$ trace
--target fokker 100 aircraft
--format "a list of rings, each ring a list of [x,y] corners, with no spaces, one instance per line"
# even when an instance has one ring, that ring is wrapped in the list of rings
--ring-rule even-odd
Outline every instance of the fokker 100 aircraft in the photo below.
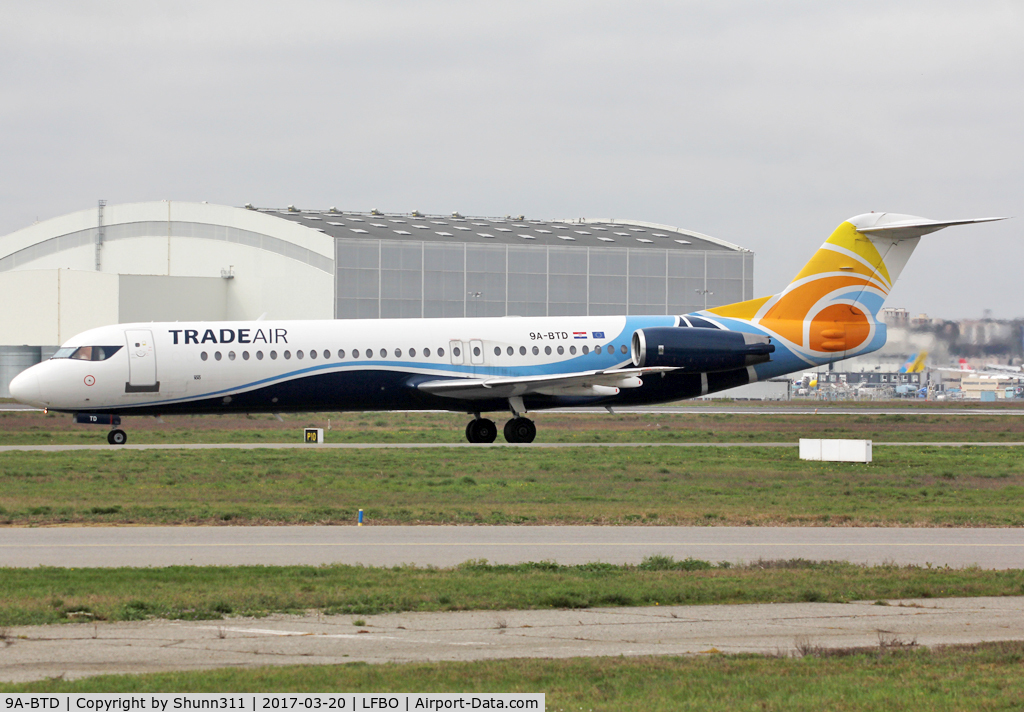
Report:
[[[124,444],[128,436],[119,428],[121,416],[239,412],[346,411],[416,409],[473,413],[465,431],[470,443],[493,443],[498,432],[495,423],[480,413],[510,411],[503,435],[509,443],[532,443],[537,429],[525,413],[555,407],[653,404],[695,397],[875,351],[885,343],[886,327],[876,319],[884,301],[922,235],[947,227],[1002,218],[942,221],[889,213],[868,213],[844,221],[781,293],[680,316],[525,317],[422,319],[142,323],[114,325],[85,331],[66,342],[50,359],[19,374],[9,386],[17,400],[55,411],[75,413],[77,422],[110,424],[109,443]]]

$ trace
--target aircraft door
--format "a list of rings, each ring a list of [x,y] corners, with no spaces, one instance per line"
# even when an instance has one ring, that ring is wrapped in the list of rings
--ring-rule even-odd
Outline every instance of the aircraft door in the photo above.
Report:
[[[475,365],[484,365],[484,349],[482,341],[478,339],[474,339],[469,342],[469,346],[471,363]]]
[[[462,365],[465,361],[463,342],[456,340],[449,341],[451,362],[454,365]]]
[[[159,384],[157,377],[156,359],[153,339],[151,330],[125,330],[129,357],[129,379],[126,385],[125,393],[138,392],[159,392]]]

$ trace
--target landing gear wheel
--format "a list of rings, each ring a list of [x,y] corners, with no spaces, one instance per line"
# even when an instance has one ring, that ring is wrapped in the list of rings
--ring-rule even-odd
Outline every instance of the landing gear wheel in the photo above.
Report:
[[[504,435],[507,442],[512,443],[531,443],[535,439],[536,433],[536,427],[533,421],[524,417],[517,417],[509,420],[504,427]]]
[[[117,429],[109,431],[107,438],[109,444],[114,445],[124,445],[127,441],[127,436],[124,430]]]
[[[495,423],[488,419],[474,419],[467,424],[466,433],[467,440],[471,443],[493,443],[497,435],[497,429]]]

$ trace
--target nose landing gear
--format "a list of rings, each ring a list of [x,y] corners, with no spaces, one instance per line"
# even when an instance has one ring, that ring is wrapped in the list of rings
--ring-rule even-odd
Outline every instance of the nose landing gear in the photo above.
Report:
[[[535,424],[531,419],[519,416],[511,419],[504,425],[504,436],[507,442],[512,443],[532,443],[537,433]]]
[[[127,434],[122,429],[112,429],[108,434],[107,439],[109,444],[114,445],[124,445],[127,441]]]

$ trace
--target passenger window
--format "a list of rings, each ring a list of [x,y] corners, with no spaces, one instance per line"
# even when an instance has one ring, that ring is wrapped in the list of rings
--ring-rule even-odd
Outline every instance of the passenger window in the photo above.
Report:
[[[626,344],[624,344],[620,346],[620,350],[621,354],[627,354],[628,349]]]
[[[285,350],[282,355],[284,359],[288,360],[291,358],[291,354],[290,350]]]
[[[381,349],[380,352],[380,358],[386,358],[387,356],[387,350],[385,349]]]
[[[551,347],[549,346],[545,346],[544,350],[546,355],[551,355]]]
[[[374,353],[372,349],[367,349],[366,352],[366,358],[373,358],[373,353]]]
[[[497,346],[495,347],[494,348],[494,352],[495,356],[500,356],[501,354],[501,348]]]
[[[316,350],[311,350],[309,354],[310,358],[312,359],[316,359],[318,355]]]
[[[424,357],[430,358],[431,351],[429,347],[425,347],[423,350]],[[443,357],[443,354],[439,354],[442,355]]]
[[[296,353],[296,358],[300,360],[304,357],[303,351],[299,349]],[[286,358],[288,357],[286,351]]]
[[[581,349],[581,351],[583,355],[587,355],[589,352],[589,346],[585,345],[583,345]]]
[[[440,347],[437,349],[437,353],[438,357],[443,357],[444,355],[444,349]]]
[[[243,350],[242,355],[243,360],[249,360],[250,356],[249,352],[248,351],[244,351]]]
[[[345,357],[345,353],[344,349],[339,349],[338,352],[338,358],[340,359],[344,359]]]
[[[563,355],[564,354],[564,350],[563,346],[559,345],[557,348],[557,352],[559,355]]]
[[[214,354],[214,359],[218,361],[222,360],[222,356],[221,352],[217,351]]]
[[[230,351],[229,353],[228,351],[228,359],[232,361],[236,359],[236,355],[234,351]]]
[[[273,349],[270,353],[270,357],[272,360],[276,360],[278,355],[276,351],[274,350]]]
[[[325,349],[323,352],[323,357],[326,361],[330,359],[330,351]]]
[[[394,353],[396,358],[401,358],[402,354],[402,352],[401,348],[396,348]]]
[[[573,345],[571,345],[569,349],[569,351],[571,355],[575,355],[576,353],[576,347]]]
[[[600,355],[602,352],[602,347],[601,345],[597,345],[594,350],[594,353]]]
[[[527,351],[526,347],[524,346],[520,346],[519,351],[520,355],[526,355]]]
[[[201,360],[203,361],[207,361],[208,359],[208,353],[204,351],[203,351],[200,356]]]
[[[473,347],[473,355],[479,357],[481,354],[481,349],[478,347]]]
[[[453,355],[457,357],[461,355],[461,349],[458,347],[454,347],[453,350]]]
[[[414,348],[410,348],[409,351],[409,356],[413,358],[416,356],[416,349]]]
[[[511,356],[514,355],[514,349],[512,346],[508,346],[506,352],[507,350],[507,355]]]
[[[262,360],[264,356],[262,351],[258,351],[257,350],[256,355],[257,360]]]

